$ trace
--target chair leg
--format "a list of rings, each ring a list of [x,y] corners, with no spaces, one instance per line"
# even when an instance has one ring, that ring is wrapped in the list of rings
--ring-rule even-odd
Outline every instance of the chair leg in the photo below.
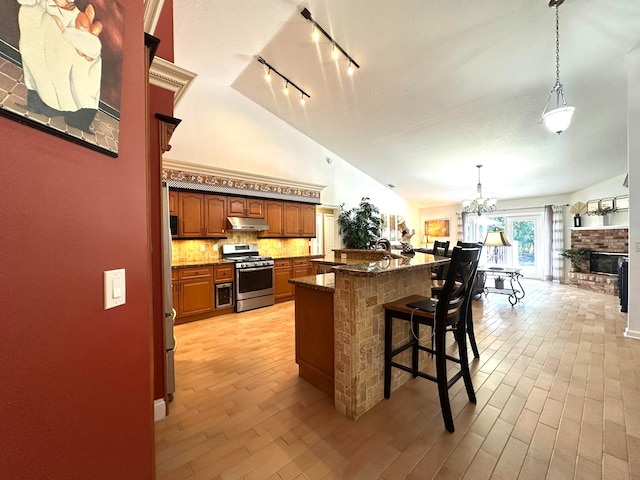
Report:
[[[436,363],[436,370],[437,382],[442,414],[445,426],[448,431],[453,433],[455,429],[454,426],[449,398],[448,392],[447,379],[446,350],[446,340],[445,336],[446,332],[444,328],[439,328],[435,327]]]
[[[389,312],[385,312],[385,324],[384,341],[385,345],[384,350],[384,398],[390,398],[391,376],[391,363],[392,341],[392,314]]]
[[[419,343],[418,339],[420,338],[420,324],[417,322],[415,322],[415,330],[413,325],[411,326],[412,332],[411,331],[412,337],[415,333],[415,337],[410,340],[413,342],[412,351],[412,373],[413,379],[417,377],[418,368],[419,362],[418,364],[419,356]]]
[[[466,322],[466,328],[468,333],[469,339],[472,349],[475,358],[480,358],[479,351],[476,342],[474,332],[471,303],[469,305],[469,309]]]
[[[471,403],[476,403],[476,398],[472,382],[468,361],[468,357],[466,341],[466,333],[464,330],[464,321],[459,322],[462,331],[459,331],[460,340],[458,343],[460,366],[462,373],[463,379],[468,397]]]

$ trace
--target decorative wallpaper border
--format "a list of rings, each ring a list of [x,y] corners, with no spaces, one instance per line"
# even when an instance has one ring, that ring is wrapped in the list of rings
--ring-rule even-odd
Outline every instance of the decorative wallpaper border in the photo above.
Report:
[[[320,190],[284,185],[273,182],[253,180],[229,177],[221,175],[213,175],[186,171],[182,170],[163,168],[162,179],[177,187],[189,188],[191,184],[197,190],[206,190],[213,191],[218,190],[228,193],[237,193],[242,195],[263,196],[277,198],[295,197],[307,199],[313,203],[319,203],[320,199]],[[199,187],[210,187],[208,188],[197,188]]]

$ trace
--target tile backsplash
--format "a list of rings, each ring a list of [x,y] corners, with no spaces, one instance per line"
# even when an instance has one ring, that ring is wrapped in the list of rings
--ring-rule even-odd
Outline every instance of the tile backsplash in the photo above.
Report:
[[[228,237],[223,239],[172,240],[172,258],[173,264],[194,263],[201,262],[205,263],[219,260],[222,256],[222,244],[248,243],[258,243],[260,255],[276,257],[288,257],[308,255],[309,251],[309,239],[304,238],[258,239],[256,232],[229,232]]]

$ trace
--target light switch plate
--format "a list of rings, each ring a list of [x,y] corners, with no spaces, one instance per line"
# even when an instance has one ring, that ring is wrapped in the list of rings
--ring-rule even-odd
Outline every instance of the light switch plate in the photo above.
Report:
[[[126,286],[125,269],[116,269],[118,270],[104,271],[104,310],[109,309],[126,303]]]

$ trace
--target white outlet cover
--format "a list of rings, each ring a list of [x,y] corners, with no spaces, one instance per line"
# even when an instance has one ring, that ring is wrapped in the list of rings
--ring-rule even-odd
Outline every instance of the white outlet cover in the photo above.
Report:
[[[126,303],[126,284],[125,269],[116,269],[118,270],[104,271],[104,310],[122,305]]]

